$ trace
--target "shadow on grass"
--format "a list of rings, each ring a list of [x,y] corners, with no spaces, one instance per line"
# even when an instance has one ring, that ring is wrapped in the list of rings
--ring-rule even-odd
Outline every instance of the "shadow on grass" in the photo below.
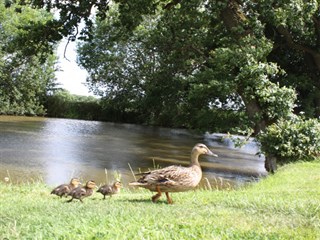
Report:
[[[156,204],[167,204],[167,201],[163,200],[158,200],[156,203],[152,202],[151,197],[150,199],[146,198],[147,199],[119,199],[119,202],[123,202],[136,203],[141,203]]]

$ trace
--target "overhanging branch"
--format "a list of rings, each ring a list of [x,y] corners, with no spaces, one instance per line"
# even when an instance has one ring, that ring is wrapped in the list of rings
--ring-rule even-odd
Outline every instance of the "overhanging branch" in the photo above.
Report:
[[[319,70],[320,70],[320,53],[316,50],[310,47],[297,43],[293,40],[292,36],[288,29],[281,25],[277,29],[278,32],[283,36],[287,43],[289,47],[302,52],[310,54],[313,58],[316,65]]]
[[[71,36],[68,37],[68,40],[65,46],[64,51],[64,57],[67,61],[71,62],[70,61],[66,56],[66,53],[68,45],[69,45],[70,41],[75,41],[78,34],[79,33],[78,26],[74,27],[76,28],[76,33]]]

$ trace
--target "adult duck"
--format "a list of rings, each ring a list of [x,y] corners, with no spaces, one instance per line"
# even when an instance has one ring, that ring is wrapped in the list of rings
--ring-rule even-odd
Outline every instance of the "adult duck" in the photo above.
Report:
[[[62,184],[58,186],[51,191],[51,194],[54,194],[61,197],[66,196],[70,193],[70,191],[79,186],[80,182],[81,181],[77,178],[72,178],[69,184]]]
[[[202,177],[202,171],[198,159],[200,155],[206,155],[213,156],[217,157],[217,155],[210,151],[206,145],[199,143],[194,146],[191,152],[191,161],[189,167],[177,166],[176,165],[170,166],[164,168],[142,173],[136,175],[142,175],[141,178],[134,182],[129,183],[129,185],[142,187],[151,190],[149,191],[158,192],[152,197],[152,201],[155,202],[160,198],[163,192],[165,192],[167,199],[168,205],[173,203],[172,199],[169,195],[169,192],[179,192],[188,191],[194,189],[199,183]]]

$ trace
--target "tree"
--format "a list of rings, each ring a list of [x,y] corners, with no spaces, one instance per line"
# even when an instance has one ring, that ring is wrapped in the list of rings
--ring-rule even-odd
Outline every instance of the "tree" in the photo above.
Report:
[[[51,18],[46,12],[36,11],[27,7],[24,8],[23,13],[17,12],[18,6],[14,5],[10,8],[6,7],[2,1],[0,3],[0,64],[0,114],[7,114],[32,115],[44,115],[45,111],[43,105],[48,86],[55,81],[54,72],[55,70],[54,65],[56,60],[53,55],[43,54],[39,51],[37,55],[29,56],[25,56],[24,52],[19,49],[19,47],[15,48],[16,41],[28,31],[23,27],[35,22],[42,23]],[[25,48],[29,48],[28,41]]]
[[[316,47],[320,40],[319,29],[319,3],[315,1],[309,2],[305,2],[291,1],[289,5],[284,1],[275,1],[267,4],[263,1],[255,3],[245,2],[245,4],[241,4],[237,1],[229,1],[224,7],[221,15],[224,24],[230,33],[233,33],[237,40],[241,40],[249,37],[252,41],[263,29],[263,37],[273,41],[273,50],[265,56],[268,61],[277,61],[280,66],[284,66],[288,75],[281,78],[283,86],[286,80],[288,85],[294,86],[294,84],[298,85],[297,90],[303,89],[303,83],[299,83],[301,79],[307,80],[313,87],[314,92],[319,91],[318,77],[320,72],[318,66],[319,49]],[[249,94],[250,100],[246,101],[247,97],[240,94],[246,105],[247,114],[251,120],[255,121],[255,133],[257,134],[261,132],[263,137],[267,135],[262,133],[266,130],[267,134],[272,134],[272,126],[276,125],[284,127],[281,121],[292,118],[290,112],[293,111],[294,97],[292,90],[282,87],[277,90],[271,89],[262,92],[256,89],[254,93]],[[266,154],[266,169],[272,173],[276,168],[275,162],[282,155],[273,153],[267,146],[261,146]],[[309,150],[309,156],[316,156],[319,152],[319,142],[305,142],[305,145],[318,150],[312,153]],[[319,116],[318,111],[318,98],[313,96],[315,105],[310,104],[313,111],[309,113],[309,117]],[[300,118],[298,131],[302,130],[301,124],[310,127],[311,132],[319,130],[319,124],[312,124],[304,123]],[[313,68],[303,69],[295,71],[296,67],[293,65],[299,62],[304,63],[312,63]],[[298,159],[299,153],[303,148],[291,148],[292,151],[297,151],[294,155]],[[272,84],[274,80],[279,81],[278,78],[269,78],[268,85]],[[295,83],[288,84],[288,80],[294,79]],[[267,110],[267,117],[261,110],[261,109]],[[279,56],[278,47],[284,54]],[[270,30],[274,30],[274,34],[270,35]],[[284,135],[278,135],[278,138],[284,138]],[[265,144],[273,144],[269,142],[261,141]],[[303,103],[305,99],[302,98],[299,102]],[[260,114],[257,120],[253,118]],[[264,94],[267,92],[276,94]],[[270,12],[270,3],[272,7]],[[274,71],[273,75],[277,76]],[[255,99],[251,98],[256,95]]]
[[[236,125],[243,129],[251,129],[255,135],[266,132],[275,124],[282,126],[281,121],[291,118],[293,110],[296,114],[304,110],[307,118],[319,116],[319,48],[320,36],[319,32],[320,12],[318,1],[281,1],[215,0],[211,1],[195,0],[186,1],[176,0],[142,0],[134,1],[114,0],[118,7],[115,14],[108,15],[109,3],[102,1],[75,1],[67,0],[62,2],[58,1],[30,1],[35,7],[44,7],[48,10],[55,8],[60,9],[60,19],[48,21],[45,28],[30,28],[35,42],[39,42],[39,33],[50,43],[69,35],[73,41],[77,36],[77,26],[82,18],[88,24],[81,37],[93,44],[96,51],[90,55],[90,45],[82,45],[80,63],[90,70],[90,82],[95,91],[100,91],[120,109],[131,112],[143,112],[149,123],[173,126],[184,126],[193,128],[203,124],[209,130],[213,129],[210,114],[228,112],[227,118],[236,116]],[[97,33],[90,31],[93,22],[89,17],[91,10],[95,5],[98,9],[98,18]],[[269,159],[274,158],[267,153],[266,168],[272,172],[274,168]],[[91,36],[100,34],[110,41],[105,42],[102,37],[96,41]],[[102,30],[104,18],[111,16],[110,23],[104,24],[106,31]],[[112,50],[101,47],[104,43]],[[107,58],[108,66],[102,64]],[[100,58],[91,58],[95,55]],[[95,88],[100,85],[104,88]]]
[[[267,3],[262,1],[253,8],[260,13],[260,19],[265,23],[265,35],[274,42],[272,51],[267,60],[276,62],[286,71],[287,75],[285,80],[285,84],[294,87],[298,94],[298,105],[295,110],[297,113],[304,111],[307,117],[320,117],[320,86],[319,82],[320,72],[320,52],[319,48],[320,42],[320,20],[319,1],[305,1],[307,2],[291,1],[288,5],[288,1],[271,1]],[[269,4],[274,7],[268,9]]]
[[[205,41],[209,41],[210,36],[202,37],[203,26],[211,23],[208,15],[203,16],[194,8],[187,6],[183,12],[178,11],[173,17],[171,13],[164,12],[160,22],[155,18],[146,16],[141,24],[131,34],[121,23],[118,7],[111,9],[105,20],[98,20],[97,24],[92,33],[93,39],[79,46],[79,64],[89,72],[88,83],[95,92],[99,94],[109,102],[120,112],[131,112],[140,114],[140,123],[159,125],[172,127],[172,126],[196,128],[208,130],[208,123],[202,119],[205,118],[216,125],[216,129],[226,130],[222,123],[228,121],[234,125],[238,119],[236,112],[227,107],[227,100],[223,94],[211,92],[210,101],[215,101],[218,95],[225,106],[223,110],[214,106],[208,107],[208,99],[202,98],[196,92],[197,80],[193,77],[206,59],[202,50],[197,49],[203,47]],[[225,121],[220,121],[212,117],[217,114]],[[184,17],[185,13],[189,14],[188,18]],[[198,21],[193,20],[197,14]],[[192,10],[188,12],[188,8]]]
[[[47,110],[47,116],[51,117],[66,118],[80,119],[91,120],[103,120],[103,116],[99,99],[91,96],[80,96],[71,94],[67,91],[62,89],[55,91],[52,95],[47,96],[45,106]]]
[[[169,2],[138,1],[132,2],[118,1],[117,14],[104,21],[97,21],[97,34],[93,33],[93,41],[80,47],[80,64],[91,71],[89,82],[96,86],[110,84],[103,92],[114,99],[121,96],[134,107],[138,105],[152,123],[164,124],[171,121],[175,125],[196,128],[202,124],[194,120],[211,112],[217,113],[221,110],[232,112],[243,121],[235,123],[242,129],[253,129],[254,136],[267,131],[267,127],[292,117],[292,112],[309,108],[307,117],[317,117],[317,95],[312,93],[313,99],[306,99],[300,94],[306,82],[317,92],[319,75],[317,42],[319,42],[318,26],[319,18],[319,6],[317,2],[307,3],[292,1],[290,5],[283,1],[272,2],[272,8],[263,1],[207,1],[194,0]],[[270,162],[275,156],[270,152],[265,152],[267,156],[266,169],[273,172],[276,166]],[[298,69],[293,65],[300,61],[305,66],[310,59],[314,62],[312,70],[300,68]],[[210,118],[205,118],[206,131],[215,128],[210,125]],[[138,94],[129,95],[130,89],[136,89]],[[141,12],[137,11],[143,3],[146,7]],[[91,59],[90,68],[86,64],[85,59]],[[293,14],[295,9],[301,9],[298,15]],[[117,85],[110,79],[110,74],[117,81]],[[106,42],[112,44],[112,48],[105,47]],[[94,46],[95,51],[89,52],[90,46]],[[299,109],[295,107],[298,96]],[[120,85],[125,83],[125,87],[111,87]],[[275,35],[270,34],[271,30],[277,31]],[[274,54],[280,49],[281,55]],[[297,20],[300,25],[294,25]],[[308,36],[303,36],[307,30]],[[183,123],[178,121],[184,119]],[[151,21],[152,16],[155,20]]]
[[[30,7],[41,11],[43,15],[48,14],[51,16],[55,14],[55,18],[51,18],[44,22],[39,22],[38,19],[33,20],[29,19],[27,23],[23,24],[21,27],[25,34],[17,36],[17,38],[13,39],[12,45],[15,49],[19,49],[26,56],[38,55],[40,53],[44,54],[41,60],[45,60],[45,54],[52,54],[55,50],[55,46],[62,38],[67,37],[69,41],[75,41],[77,38],[82,39],[90,39],[90,29],[92,24],[91,13],[95,10],[97,16],[103,17],[106,11],[108,11],[108,0],[82,0],[78,1],[68,0],[64,1],[34,0],[3,0],[4,7],[13,9],[17,13],[23,13],[26,11],[30,11]],[[79,31],[79,26],[82,21],[86,26]]]

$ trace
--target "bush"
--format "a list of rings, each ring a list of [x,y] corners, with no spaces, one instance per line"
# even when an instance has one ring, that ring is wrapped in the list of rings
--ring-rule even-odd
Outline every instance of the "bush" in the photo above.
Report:
[[[301,159],[312,159],[315,157],[320,155],[320,124],[319,120],[315,119],[304,120],[303,118],[296,116],[291,116],[291,119],[282,119],[278,121],[278,122],[267,127],[266,131],[259,134],[257,138],[261,145],[261,151],[267,156],[271,156],[276,157],[277,161],[284,162],[289,160],[294,161]]]
[[[101,120],[102,110],[100,103],[100,100],[95,98],[91,96],[80,96],[71,94],[65,90],[60,90],[54,94],[47,97],[46,105],[47,113],[47,117],[68,118],[76,119],[93,120]]]

